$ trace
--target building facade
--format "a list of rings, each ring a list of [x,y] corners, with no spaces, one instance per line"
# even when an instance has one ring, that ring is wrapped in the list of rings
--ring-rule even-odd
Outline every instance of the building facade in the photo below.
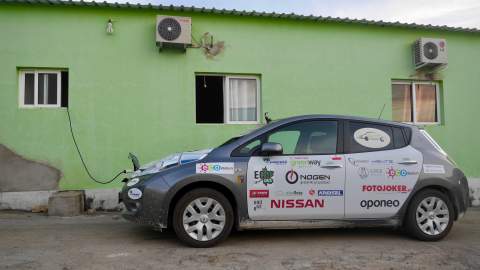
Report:
[[[272,119],[302,114],[342,114],[381,118],[416,123],[424,126],[466,173],[473,187],[480,176],[480,144],[475,139],[480,130],[476,117],[480,112],[480,30],[302,16],[170,7],[77,2],[41,1],[0,1],[0,146],[1,170],[0,193],[47,190],[119,188],[120,180],[104,186],[90,180],[83,167],[75,148],[69,129],[68,107],[77,143],[92,174],[103,180],[132,165],[127,158],[129,152],[136,153],[142,163],[153,160],[174,152],[214,147],[232,137],[264,123],[263,115],[266,111]],[[193,46],[184,51],[166,48],[160,51],[155,42],[156,15],[191,17]],[[446,39],[449,65],[432,73],[416,71],[412,61],[412,44],[421,37]],[[215,53],[200,45],[219,45]]]

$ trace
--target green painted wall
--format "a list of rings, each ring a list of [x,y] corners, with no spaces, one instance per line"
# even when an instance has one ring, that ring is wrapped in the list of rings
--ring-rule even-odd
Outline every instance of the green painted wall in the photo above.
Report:
[[[126,155],[131,151],[136,152],[144,163],[172,152],[216,146],[231,136],[252,128],[252,125],[195,124],[195,102],[194,73],[199,72],[258,74],[261,78],[261,95],[262,111],[268,111],[273,118],[312,113],[330,113],[376,117],[385,102],[384,118],[391,119],[391,79],[408,79],[415,75],[411,62],[411,43],[420,36],[447,38],[450,64],[439,76],[443,86],[442,108],[443,114],[442,125],[427,128],[469,176],[480,177],[480,144],[475,135],[480,133],[477,117],[480,113],[480,34],[473,34],[336,23],[327,23],[280,19],[140,10],[75,7],[4,5],[0,7],[0,142],[26,157],[47,162],[64,172],[59,186],[64,189],[91,188],[100,186],[88,180],[72,143],[65,109],[20,109],[18,105],[18,67],[68,68],[70,76],[69,99],[73,122],[80,146],[93,173],[98,177],[107,178],[120,169],[131,167]],[[170,51],[158,52],[154,41],[155,16],[160,13],[193,17],[193,34],[198,37],[205,32],[213,33],[215,39],[226,41],[226,51],[214,60],[209,60],[197,49],[188,49],[186,54]],[[105,33],[106,22],[110,17],[114,20],[115,33],[110,36]],[[119,186],[118,182],[107,186]]]

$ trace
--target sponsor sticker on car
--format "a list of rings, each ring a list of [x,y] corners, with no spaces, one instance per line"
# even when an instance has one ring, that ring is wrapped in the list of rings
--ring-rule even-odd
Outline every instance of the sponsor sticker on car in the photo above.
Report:
[[[443,165],[429,164],[425,164],[424,163],[423,168],[424,173],[433,174],[445,174],[445,169]]]
[[[269,196],[269,190],[250,190],[249,193],[249,197],[252,198],[268,198]]]
[[[221,162],[217,163],[200,163],[196,164],[196,173],[199,174],[234,174],[234,163],[232,162]]]
[[[317,191],[318,196],[343,196],[343,190],[318,190],[318,193]]]

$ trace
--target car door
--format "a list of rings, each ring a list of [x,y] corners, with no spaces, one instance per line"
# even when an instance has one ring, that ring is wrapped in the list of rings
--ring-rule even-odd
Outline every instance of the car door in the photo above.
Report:
[[[351,121],[345,127],[346,184],[345,188],[346,204],[345,214],[346,218],[386,218],[394,216],[402,206],[416,183],[423,163],[423,157],[421,153],[409,145],[407,136],[402,127]]]
[[[249,217],[253,220],[288,220],[344,218],[344,198],[345,162],[343,155],[337,155],[337,149],[339,122],[332,120],[304,121],[283,126],[266,134],[246,145],[254,145],[258,147],[261,143],[270,142],[282,144],[284,154],[273,156],[265,156],[259,151],[249,158],[247,173],[247,196]]]

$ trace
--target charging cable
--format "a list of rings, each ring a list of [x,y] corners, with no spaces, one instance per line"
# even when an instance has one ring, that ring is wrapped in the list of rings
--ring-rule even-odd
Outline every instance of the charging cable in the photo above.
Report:
[[[121,171],[111,179],[107,181],[101,181],[97,179],[93,176],[92,175],[87,167],[76,140],[72,126],[72,123],[70,114],[68,106],[66,108],[67,112],[70,130],[71,135],[78,154],[82,163],[83,166],[90,179],[95,182],[101,184],[107,184],[112,182],[116,179],[122,174],[126,173],[126,169]]]

